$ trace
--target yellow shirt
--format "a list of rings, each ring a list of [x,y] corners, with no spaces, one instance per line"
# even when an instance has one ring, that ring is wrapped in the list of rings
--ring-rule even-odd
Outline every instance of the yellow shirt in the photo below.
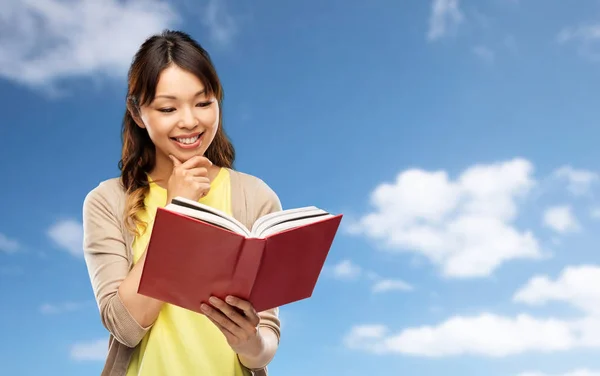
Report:
[[[248,372],[243,369],[237,357],[218,328],[203,315],[169,304],[164,304],[158,318],[134,352],[126,376],[200,375],[205,376],[250,376]],[[145,198],[146,210],[141,217],[148,225],[147,230],[133,242],[134,263],[138,261],[145,249],[150,237],[153,220],[157,208],[166,205],[167,191],[151,181],[149,194]],[[209,193],[199,201],[230,214],[231,206],[229,172],[223,167],[212,183]]]

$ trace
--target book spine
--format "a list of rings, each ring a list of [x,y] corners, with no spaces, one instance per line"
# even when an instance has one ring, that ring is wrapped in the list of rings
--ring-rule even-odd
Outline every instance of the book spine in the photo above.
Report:
[[[264,239],[246,238],[243,242],[234,268],[232,280],[233,288],[232,294],[249,301],[260,268],[264,253],[266,243]]]

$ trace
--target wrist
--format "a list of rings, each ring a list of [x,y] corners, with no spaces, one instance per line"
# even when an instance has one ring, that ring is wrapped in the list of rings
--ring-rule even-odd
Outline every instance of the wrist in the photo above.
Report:
[[[253,369],[258,369],[263,368],[268,365],[273,358],[278,347],[278,340],[273,330],[265,327],[260,327],[257,336],[258,338],[252,340],[252,343],[248,343],[248,347],[243,349],[234,350],[237,354],[239,360],[246,368]]]
[[[265,349],[265,341],[259,330],[256,335],[251,339],[247,342],[240,346],[236,346],[233,350],[237,353],[239,357],[250,360],[254,363],[252,360],[259,358]]]

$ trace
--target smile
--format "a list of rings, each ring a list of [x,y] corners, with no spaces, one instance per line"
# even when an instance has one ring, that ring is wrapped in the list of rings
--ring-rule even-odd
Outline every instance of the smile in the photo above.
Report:
[[[176,143],[179,146],[183,148],[194,148],[200,145],[203,133],[198,133],[200,134],[192,135],[187,135],[179,137],[171,137],[170,139]]]

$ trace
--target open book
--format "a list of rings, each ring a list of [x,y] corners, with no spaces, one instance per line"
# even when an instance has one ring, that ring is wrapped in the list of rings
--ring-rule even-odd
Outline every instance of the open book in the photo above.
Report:
[[[245,237],[264,238],[270,235],[290,229],[317,222],[326,218],[334,216],[323,210],[313,206],[284,210],[271,213],[259,218],[253,225],[251,229],[247,228],[235,218],[219,210],[195,201],[180,197],[175,197],[165,208],[165,209],[201,220],[237,233]]]
[[[251,302],[258,312],[310,297],[314,289],[333,242],[342,218],[342,214],[334,215],[313,206],[277,211],[259,218],[250,229],[228,214],[197,202],[178,197],[165,207],[157,209],[138,291],[141,294],[201,313],[200,305],[213,295],[223,298],[228,295],[234,295]]]

